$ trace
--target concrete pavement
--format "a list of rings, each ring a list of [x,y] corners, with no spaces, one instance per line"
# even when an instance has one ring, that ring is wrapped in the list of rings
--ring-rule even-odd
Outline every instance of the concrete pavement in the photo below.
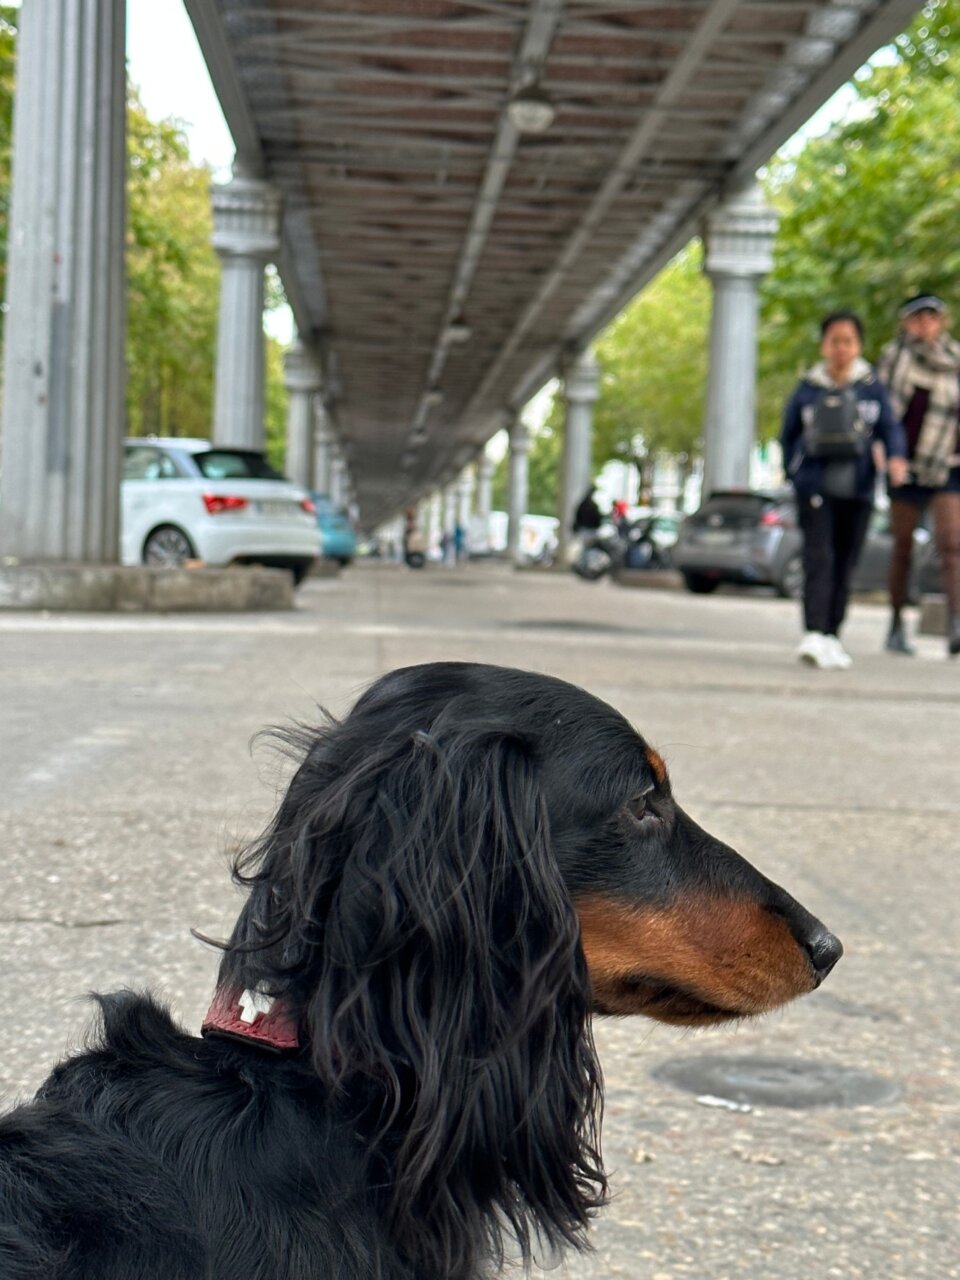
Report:
[[[624,1276],[645,1280],[826,1277],[921,1280],[960,1276],[956,1210],[960,1190],[957,978],[960,661],[946,662],[940,640],[923,638],[915,661],[881,653],[885,614],[874,606],[856,606],[844,638],[856,661],[848,673],[811,671],[793,661],[799,621],[793,603],[743,595],[629,591],[555,575],[514,574],[499,565],[413,572],[394,566],[360,565],[336,580],[308,581],[293,613],[240,616],[0,615],[0,791],[5,873],[0,915],[6,1035],[0,1057],[0,1090],[7,1101],[32,1090],[88,1021],[85,991],[146,984],[164,991],[187,1026],[197,1027],[212,985],[217,957],[190,937],[189,928],[224,935],[238,905],[224,870],[231,851],[269,816],[286,772],[267,745],[247,746],[265,725],[346,710],[363,684],[394,665],[448,658],[499,662],[546,671],[576,681],[620,708],[667,757],[678,799],[693,816],[781,883],[842,937],[848,952],[821,992],[762,1022],[692,1034],[638,1021],[599,1022],[595,1030],[608,1085],[604,1148],[615,1200],[592,1233],[596,1251],[551,1273],[566,1280]],[[668,1058],[744,1054],[859,1068],[897,1084],[893,1103],[800,1111],[759,1104],[747,1112],[707,1106],[650,1074]]]

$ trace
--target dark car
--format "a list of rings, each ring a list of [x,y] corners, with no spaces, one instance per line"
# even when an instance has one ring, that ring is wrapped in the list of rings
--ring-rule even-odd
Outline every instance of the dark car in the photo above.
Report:
[[[771,587],[784,597],[798,598],[803,590],[802,540],[792,491],[770,492],[746,491],[718,491],[684,521],[672,553],[673,564],[681,573],[688,589],[697,593],[713,592],[722,582]],[[874,511],[863,551],[852,588],[860,592],[885,589],[892,542],[887,512]],[[928,530],[919,527],[915,535],[911,596],[939,590],[936,558]]]

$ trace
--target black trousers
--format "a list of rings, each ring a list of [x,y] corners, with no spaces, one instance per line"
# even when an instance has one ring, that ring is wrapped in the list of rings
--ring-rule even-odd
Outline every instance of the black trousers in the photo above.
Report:
[[[805,579],[803,601],[805,630],[837,635],[845,615],[853,572],[862,549],[872,508],[870,501],[798,495],[798,518],[804,541],[803,552]]]

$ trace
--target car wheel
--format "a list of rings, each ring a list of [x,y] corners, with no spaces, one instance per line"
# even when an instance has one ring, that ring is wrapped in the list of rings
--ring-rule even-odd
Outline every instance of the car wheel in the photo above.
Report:
[[[719,580],[707,577],[697,573],[684,571],[683,576],[686,587],[689,591],[698,594],[708,594],[714,592],[719,585]]]
[[[784,567],[777,589],[782,597],[797,600],[802,597],[804,584],[804,574],[802,557],[799,553],[789,559]]]
[[[179,567],[186,561],[195,557],[194,549],[187,535],[180,529],[171,525],[163,525],[153,530],[144,543],[142,560],[144,564],[159,567]]]

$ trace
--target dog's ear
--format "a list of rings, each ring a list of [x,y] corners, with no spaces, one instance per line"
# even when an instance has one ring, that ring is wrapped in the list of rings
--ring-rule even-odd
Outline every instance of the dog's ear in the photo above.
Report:
[[[548,817],[530,750],[509,730],[457,728],[383,743],[336,780],[330,779],[305,822],[309,834],[287,843],[286,866],[273,865],[272,899],[282,905],[283,927],[262,921],[284,952],[284,968],[293,984],[310,975],[298,997],[314,1067],[329,1085],[366,1100],[372,1146],[389,1164],[394,1235],[422,1275],[464,1275],[466,1242],[483,1239],[499,1251],[499,1221],[510,1223],[526,1253],[538,1236],[553,1244],[579,1241],[590,1211],[602,1202],[606,1187],[598,1153],[599,1071],[590,1037],[587,978],[576,917],[551,853]]]

